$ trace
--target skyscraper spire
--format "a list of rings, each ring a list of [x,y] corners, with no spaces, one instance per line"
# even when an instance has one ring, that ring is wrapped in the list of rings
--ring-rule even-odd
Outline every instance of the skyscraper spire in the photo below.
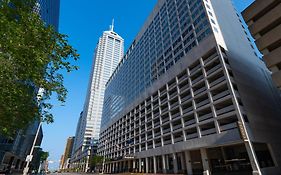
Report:
[[[112,24],[110,26],[110,31],[114,31],[114,17],[112,20]]]

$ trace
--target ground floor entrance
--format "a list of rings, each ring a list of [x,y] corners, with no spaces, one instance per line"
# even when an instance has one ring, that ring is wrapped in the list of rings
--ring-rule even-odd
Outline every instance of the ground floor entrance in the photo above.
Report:
[[[215,175],[252,175],[252,169],[250,161],[244,144],[238,144],[236,145],[226,146],[211,148],[203,148],[196,150],[189,150],[180,152],[176,152],[171,154],[166,154],[142,158],[137,158],[113,162],[109,162],[105,164],[105,173],[121,173],[125,172],[144,173],[186,174],[191,175],[206,175],[210,174]],[[269,154],[265,153],[264,148],[263,150],[261,145],[259,149],[264,151],[259,151],[258,158],[263,160],[263,164],[273,166],[273,162]]]

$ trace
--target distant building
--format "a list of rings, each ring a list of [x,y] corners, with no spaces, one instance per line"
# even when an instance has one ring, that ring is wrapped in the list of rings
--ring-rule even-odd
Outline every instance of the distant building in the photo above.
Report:
[[[80,115],[75,138],[74,151],[72,156],[71,161],[74,167],[79,168],[80,171],[89,171],[89,163],[91,143],[95,140],[98,140],[100,131],[104,94],[106,83],[109,79],[112,74],[123,56],[124,45],[124,41],[114,30],[113,23],[109,31],[104,31],[102,36],[99,39],[98,45],[95,50],[94,59],[94,64],[92,65],[92,69],[90,77],[88,89],[85,102],[83,111]]]
[[[63,165],[64,161],[63,163],[64,155],[61,155],[60,160],[59,169],[62,170],[63,169]]]
[[[131,172],[181,174],[240,174],[273,175],[281,174],[281,134],[281,113],[279,91],[273,84],[269,71],[264,64],[257,56],[249,40],[240,15],[234,8],[231,0],[158,0],[158,2],[107,84],[105,95],[98,154],[107,158],[105,166],[105,173]]]
[[[255,40],[257,46],[264,56],[263,58],[267,66],[272,73],[272,78],[277,87],[281,90],[281,0],[256,0],[242,13],[245,20],[249,27],[251,33]]]
[[[67,141],[64,153],[62,156],[61,163],[61,168],[59,169],[66,169],[70,168],[69,166],[69,162],[71,157],[73,148],[74,140],[75,137],[69,137],[67,140]]]

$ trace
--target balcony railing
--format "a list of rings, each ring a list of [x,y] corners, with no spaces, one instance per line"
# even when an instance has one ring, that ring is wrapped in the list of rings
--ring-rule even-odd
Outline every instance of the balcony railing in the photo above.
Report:
[[[218,99],[220,99],[230,94],[231,93],[227,90],[225,91],[220,93],[214,96],[213,95],[213,100],[216,101]]]
[[[177,130],[182,128],[182,124],[178,124],[180,125],[173,126],[173,131]]]
[[[186,136],[186,140],[195,139],[193,138],[198,138],[198,133],[190,133],[192,134],[187,134]]]
[[[167,92],[167,90],[162,91],[160,92],[160,96],[162,96],[166,94]]]
[[[189,120],[184,123],[186,125],[184,126],[189,126],[195,124],[196,122],[196,120],[194,119],[190,119],[192,120]]]
[[[162,114],[168,111],[168,107],[167,107],[163,109],[161,109]]]
[[[214,134],[216,133],[216,129],[214,128],[210,128],[212,129],[209,129],[201,131],[201,135],[204,136]]]
[[[197,107],[198,108],[205,105],[209,103],[209,99],[206,99],[200,102],[196,104],[198,105],[196,105]]]
[[[155,132],[154,137],[157,137],[161,135],[161,132],[160,131],[156,133]]]
[[[190,99],[191,99],[191,95],[190,94],[186,96],[180,99],[182,100],[180,101],[184,102]]]
[[[237,128],[237,123],[231,123],[224,125],[220,126],[220,128],[221,132],[234,129]]]
[[[191,106],[185,109],[183,109],[183,112],[182,110],[183,114],[186,114],[192,111],[193,110],[193,106]]]
[[[165,134],[171,131],[171,130],[172,129],[168,128],[163,130],[163,134]]]
[[[181,87],[180,88],[180,92],[183,92],[189,88],[189,85],[187,84]]]
[[[176,102],[170,105],[170,107],[171,109],[178,106],[179,104],[179,102]]]
[[[209,75],[217,70],[221,68],[221,65],[219,64],[209,70],[207,71],[207,75]]]
[[[172,142],[171,140],[166,140],[165,142],[164,140],[164,145],[168,145],[173,143]]]
[[[162,143],[160,142],[156,143],[155,142],[155,147],[161,147],[162,145]]]
[[[210,114],[201,115],[203,116],[198,116],[198,120],[201,121],[203,121],[209,119],[213,117],[212,113],[208,113]]]
[[[198,65],[190,70],[190,74],[192,74],[201,68],[201,65],[199,63]]]
[[[182,76],[182,77],[178,79],[179,84],[180,83],[188,78],[188,77],[189,76],[186,75]]]
[[[176,86],[177,83],[175,82],[173,83],[170,85],[169,84],[169,89],[171,89]]]
[[[204,78],[203,74],[202,76],[201,74],[200,76],[193,80],[192,81],[193,85],[194,84],[198,82]]]
[[[169,94],[170,99],[171,99],[178,95],[178,92],[176,90],[175,92],[170,95]]]
[[[154,127],[156,127],[160,125],[160,121],[156,121],[158,122],[154,122]]]
[[[211,82],[210,83],[210,87],[212,87],[226,80],[224,76],[221,77]]]
[[[152,134],[151,134],[147,136],[147,140],[152,139],[153,135],[152,137]]]
[[[205,86],[201,88],[194,91],[194,95],[196,95],[202,92],[206,91],[206,87]]]
[[[209,62],[210,62],[216,59],[217,57],[218,59],[218,55],[214,55],[208,58],[209,59],[204,60],[206,66]]]
[[[172,119],[176,119],[176,118],[180,117],[180,112],[176,113],[175,113],[171,115]]]
[[[175,143],[183,141],[183,137],[176,137],[178,138],[174,138],[174,143]]]
[[[231,106],[228,106],[219,110],[216,110],[216,114],[219,115],[221,115],[235,110],[235,107],[233,105],[229,105]]]

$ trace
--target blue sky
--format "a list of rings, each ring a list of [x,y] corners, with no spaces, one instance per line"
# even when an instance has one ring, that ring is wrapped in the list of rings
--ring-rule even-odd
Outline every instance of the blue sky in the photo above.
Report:
[[[81,56],[79,61],[75,62],[81,68],[74,72],[65,74],[65,85],[69,91],[67,101],[63,107],[56,103],[52,112],[55,116],[55,123],[47,125],[44,125],[44,136],[42,146],[44,150],[50,152],[50,159],[56,162],[50,165],[50,169],[58,168],[58,161],[63,153],[67,137],[75,135],[76,126],[79,115],[83,107],[88,84],[90,71],[93,60],[93,52],[99,38],[104,30],[108,29],[113,17],[115,20],[115,31],[125,39],[125,49],[129,46],[140,29],[145,20],[150,13],[157,1],[155,0],[140,0],[142,1],[131,0],[61,0],[60,19],[60,23],[59,32],[69,35],[69,41],[78,51]],[[250,4],[254,0],[233,0],[238,11],[241,11]]]

